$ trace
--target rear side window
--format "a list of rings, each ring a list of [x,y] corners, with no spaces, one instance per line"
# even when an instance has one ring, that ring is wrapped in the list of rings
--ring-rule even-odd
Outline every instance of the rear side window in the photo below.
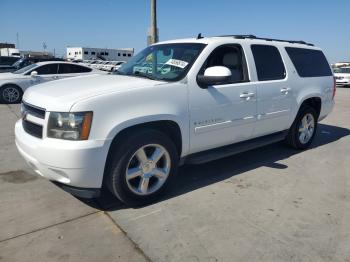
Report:
[[[307,49],[299,48],[285,47],[286,50],[300,77],[313,77],[332,76],[332,72],[329,65],[327,60],[322,51],[318,50]]]
[[[60,64],[59,67],[59,74],[65,74],[76,73],[80,73],[91,72],[92,70],[91,68],[83,67],[78,65],[66,64]]]
[[[263,81],[274,80],[284,79],[286,74],[285,68],[279,51],[276,47],[268,45],[252,45],[251,48],[254,57],[258,78],[259,81]]]

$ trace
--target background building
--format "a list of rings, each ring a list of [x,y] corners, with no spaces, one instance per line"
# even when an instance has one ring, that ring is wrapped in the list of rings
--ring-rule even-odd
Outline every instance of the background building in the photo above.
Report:
[[[130,59],[130,57],[132,57],[134,53],[134,49],[132,48],[107,49],[103,48],[99,48],[79,47],[67,47],[67,53],[66,58],[70,60],[92,60],[96,59],[112,61],[126,61]]]
[[[36,51],[20,51],[20,55],[23,57],[45,57],[52,58],[54,57],[52,53],[48,52]]]
[[[0,49],[3,48],[15,48],[15,44],[9,43],[0,43]]]

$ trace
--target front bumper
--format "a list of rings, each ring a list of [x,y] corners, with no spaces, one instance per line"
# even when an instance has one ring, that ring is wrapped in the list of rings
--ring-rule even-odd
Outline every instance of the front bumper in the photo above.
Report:
[[[110,143],[110,141],[106,140],[96,141],[92,140],[80,141],[70,141],[48,138],[37,138],[26,133],[22,126],[22,119],[15,124],[15,140],[18,150],[27,163],[36,173],[48,179],[70,187],[84,188],[88,188],[92,189],[101,188],[103,179],[104,169]]]

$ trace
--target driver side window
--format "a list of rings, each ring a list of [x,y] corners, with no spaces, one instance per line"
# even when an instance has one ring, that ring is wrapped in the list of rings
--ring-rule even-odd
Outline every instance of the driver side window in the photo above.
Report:
[[[199,74],[203,75],[206,69],[210,67],[217,66],[223,66],[227,68],[231,71],[231,76],[229,80],[225,84],[236,83],[248,81],[248,76],[246,62],[244,56],[243,51],[241,47],[237,45],[225,45],[217,48],[210,54],[203,66]]]
[[[58,68],[58,64],[46,64],[48,65],[44,65],[37,68],[32,71],[37,71],[38,75],[44,75],[57,74]]]

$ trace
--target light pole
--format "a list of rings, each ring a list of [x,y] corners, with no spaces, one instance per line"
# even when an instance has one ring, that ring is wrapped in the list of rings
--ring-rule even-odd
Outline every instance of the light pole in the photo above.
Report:
[[[156,0],[151,0],[151,25],[149,29],[148,41],[148,45],[158,42],[158,36],[157,19],[157,11]]]

